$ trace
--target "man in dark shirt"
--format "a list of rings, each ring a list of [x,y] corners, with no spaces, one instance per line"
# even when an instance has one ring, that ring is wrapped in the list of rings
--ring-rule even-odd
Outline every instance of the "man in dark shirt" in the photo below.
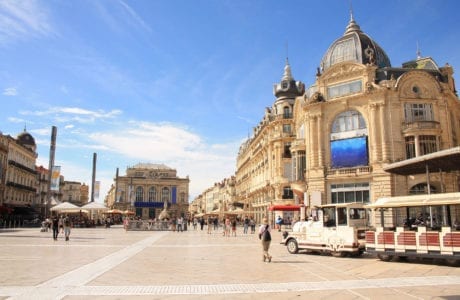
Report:
[[[57,217],[58,216],[53,216],[52,221],[53,238],[55,240],[57,240],[58,235],[59,231],[59,221]]]

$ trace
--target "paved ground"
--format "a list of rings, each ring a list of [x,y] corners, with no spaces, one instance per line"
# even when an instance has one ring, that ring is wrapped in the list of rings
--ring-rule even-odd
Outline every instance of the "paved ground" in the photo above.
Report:
[[[51,232],[43,233],[36,228],[13,231],[0,231],[0,299],[214,299],[301,299],[360,299],[460,299],[460,268],[450,267],[441,263],[425,262],[382,262],[375,258],[365,255],[360,258],[337,258],[323,255],[289,254],[284,246],[277,243],[281,238],[278,232],[274,232],[271,250],[274,260],[270,263],[262,262],[261,247],[256,235],[243,235],[239,228],[238,237],[223,237],[219,231],[209,235],[205,231],[169,232],[126,232],[119,227],[90,229],[73,229],[70,242],[65,242],[61,235],[58,241],[53,241]]]

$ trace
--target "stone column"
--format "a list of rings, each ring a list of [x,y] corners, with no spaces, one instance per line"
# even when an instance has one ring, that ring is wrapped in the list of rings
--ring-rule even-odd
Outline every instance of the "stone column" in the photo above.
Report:
[[[371,103],[370,108],[371,111],[370,116],[371,142],[371,146],[372,162],[376,162],[378,161],[377,150],[377,139],[376,120],[376,105]]]
[[[318,164],[316,164],[320,167],[323,166],[323,155],[322,140],[322,136],[321,115],[318,115],[316,119],[317,139],[317,148],[318,160]]]
[[[388,149],[387,140],[386,129],[385,110],[385,106],[383,103],[379,105],[380,121],[380,133],[381,137],[380,141],[381,145],[381,158],[384,162],[388,161]]]

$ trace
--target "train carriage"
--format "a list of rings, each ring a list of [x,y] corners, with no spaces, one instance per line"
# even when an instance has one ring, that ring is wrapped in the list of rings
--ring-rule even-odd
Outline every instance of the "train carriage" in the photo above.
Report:
[[[366,235],[366,252],[377,254],[381,260],[390,260],[394,257],[407,257],[440,258],[456,265],[460,263],[460,195],[458,186],[452,188],[452,192],[431,193],[429,187],[425,194],[379,198],[373,203],[364,207],[373,210],[375,218],[375,230],[367,230]],[[407,176],[426,173],[427,186],[430,187],[430,171],[439,172],[441,180],[443,172],[451,172],[458,183],[458,173],[460,169],[460,146],[440,151],[388,165],[384,170],[393,174]],[[441,187],[446,186],[441,181]]]
[[[460,260],[460,193],[443,193],[441,194],[431,194],[382,198],[378,199],[374,204],[367,205],[364,207],[374,210],[377,222],[374,230],[366,232],[366,252],[377,254],[381,260],[390,260],[394,257],[410,257],[439,258],[444,259],[453,264],[458,264]]]

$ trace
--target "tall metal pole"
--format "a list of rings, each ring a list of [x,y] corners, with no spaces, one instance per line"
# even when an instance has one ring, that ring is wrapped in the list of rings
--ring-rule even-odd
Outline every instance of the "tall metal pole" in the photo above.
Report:
[[[119,172],[119,168],[117,167],[116,171],[115,184],[114,199],[114,203],[118,202],[117,199],[118,183]]]
[[[94,192],[95,184],[96,166],[97,154],[95,153],[93,153],[93,161],[92,176],[92,180],[91,197],[91,202],[94,202],[94,196],[95,190]]]
[[[55,154],[56,144],[57,128],[56,126],[52,126],[51,139],[50,147],[49,162],[48,175],[48,179],[47,192],[45,202],[45,219],[47,218],[50,204],[51,200],[51,188],[52,170],[54,166]]]

